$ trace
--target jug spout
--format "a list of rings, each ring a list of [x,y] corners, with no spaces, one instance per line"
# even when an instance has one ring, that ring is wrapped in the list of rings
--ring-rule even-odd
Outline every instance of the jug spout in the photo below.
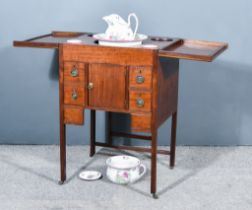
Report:
[[[109,25],[111,25],[111,21],[109,16],[104,16],[102,19]]]
[[[104,20],[109,23],[113,25],[116,25],[127,26],[127,24],[125,20],[120,16],[117,14],[110,14],[112,15],[104,16],[103,19]]]

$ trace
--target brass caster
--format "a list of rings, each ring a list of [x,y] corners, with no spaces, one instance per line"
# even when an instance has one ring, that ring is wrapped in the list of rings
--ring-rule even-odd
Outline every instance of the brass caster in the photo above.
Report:
[[[58,183],[59,185],[63,185],[64,183],[65,182],[60,180]]]
[[[152,197],[155,199],[158,199],[158,195],[156,193],[152,193]]]

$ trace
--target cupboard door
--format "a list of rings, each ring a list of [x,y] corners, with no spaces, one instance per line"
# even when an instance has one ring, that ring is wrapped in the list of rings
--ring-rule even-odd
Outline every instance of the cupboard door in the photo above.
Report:
[[[97,108],[115,110],[125,110],[127,106],[126,99],[127,93],[127,86],[126,81],[127,77],[127,70],[125,66],[116,65],[108,64],[90,64],[88,74],[88,88],[89,92],[88,101],[90,107]]]

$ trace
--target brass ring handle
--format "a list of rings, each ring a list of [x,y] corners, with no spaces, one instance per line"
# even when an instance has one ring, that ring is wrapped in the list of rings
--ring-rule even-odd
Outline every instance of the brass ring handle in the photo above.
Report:
[[[141,84],[144,83],[145,79],[143,76],[139,75],[136,77],[136,80],[137,84]]]
[[[88,85],[88,90],[92,90],[94,86],[94,85],[91,81]]]
[[[72,96],[71,96],[73,100],[77,100],[78,99],[78,95],[75,89],[72,93]]]
[[[72,69],[70,73],[72,77],[77,77],[79,73],[77,68],[73,68],[75,69]]]
[[[137,107],[141,108],[144,107],[145,102],[144,101],[142,98],[138,98],[137,100],[136,98],[136,103]]]

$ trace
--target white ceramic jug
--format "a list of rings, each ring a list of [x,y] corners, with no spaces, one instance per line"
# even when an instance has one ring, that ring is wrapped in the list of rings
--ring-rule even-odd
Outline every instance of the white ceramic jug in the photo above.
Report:
[[[117,14],[113,14],[106,16],[103,17],[103,21],[104,19],[108,25],[108,27],[105,33],[106,37],[106,39],[115,40],[127,40],[129,41],[134,40],[138,29],[138,19],[136,15],[137,14],[132,13],[128,15],[128,22],[127,22],[121,17]],[[133,30],[131,28],[131,18],[132,16],[135,20],[135,29],[133,33]]]

